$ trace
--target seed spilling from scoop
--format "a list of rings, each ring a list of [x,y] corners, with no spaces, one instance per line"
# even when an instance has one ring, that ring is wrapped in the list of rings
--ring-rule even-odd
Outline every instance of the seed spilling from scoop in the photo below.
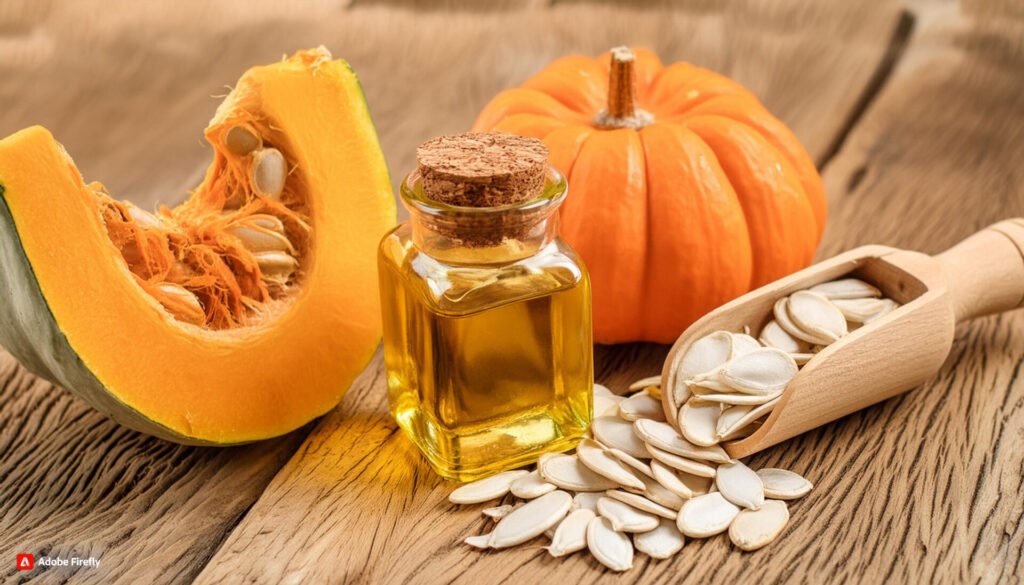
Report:
[[[704,445],[743,438],[756,430],[780,402],[780,398],[801,367],[811,361],[818,352],[849,333],[886,315],[899,306],[895,301],[883,297],[877,288],[858,279],[848,278],[820,284],[778,299],[773,308],[773,318],[762,329],[756,340],[746,334],[717,331],[696,340],[672,366],[668,381],[674,389],[671,400],[665,403],[667,419],[691,442]]]
[[[534,470],[508,471],[458,488],[449,499],[454,503],[479,503],[504,500],[502,504],[483,507],[482,514],[495,524],[490,532],[465,538],[465,544],[482,549],[504,548],[546,535],[550,542],[546,550],[555,558],[585,550],[605,566],[615,571],[628,571],[637,552],[659,559],[670,558],[684,549],[684,533],[696,539],[728,531],[740,550],[759,548],[774,539],[784,529],[774,497],[791,499],[808,493],[811,483],[794,473],[772,468],[756,473],[741,463],[730,459],[720,445],[702,446],[691,443],[667,422],[640,417],[637,412],[619,412],[598,424],[604,434],[580,441],[575,454],[544,454]],[[642,459],[601,442],[601,435],[633,450],[644,449]],[[631,397],[627,401],[650,396],[650,379]],[[610,395],[610,391],[595,385],[594,397]],[[748,341],[741,339],[740,346],[748,355],[753,351]],[[744,522],[734,530],[731,526],[741,517]]]

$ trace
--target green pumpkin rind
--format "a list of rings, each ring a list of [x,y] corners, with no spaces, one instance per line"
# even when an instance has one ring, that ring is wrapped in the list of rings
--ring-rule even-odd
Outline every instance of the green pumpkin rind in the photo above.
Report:
[[[218,444],[181,435],[147,418],[129,406],[117,400],[92,373],[73,349],[58,325],[37,282],[34,271],[22,245],[15,221],[6,202],[4,185],[0,181],[0,300],[0,344],[27,369],[39,377],[70,390],[89,404],[118,423],[132,429],[178,443],[194,445],[214,445]]]

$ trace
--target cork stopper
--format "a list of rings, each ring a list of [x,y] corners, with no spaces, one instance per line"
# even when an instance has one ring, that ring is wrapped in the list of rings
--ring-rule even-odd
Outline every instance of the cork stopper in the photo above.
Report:
[[[418,172],[424,194],[430,199],[450,205],[468,207],[494,207],[523,202],[537,197],[543,192],[549,151],[539,139],[500,133],[465,133],[438,137],[424,142],[417,150]]]

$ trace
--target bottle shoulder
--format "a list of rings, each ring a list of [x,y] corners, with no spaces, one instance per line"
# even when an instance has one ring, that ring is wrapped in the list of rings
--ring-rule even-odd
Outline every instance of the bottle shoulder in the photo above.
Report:
[[[530,256],[513,262],[490,264],[454,264],[441,261],[415,248],[408,224],[402,224],[385,236],[380,245],[379,259],[381,269],[390,271],[399,285],[407,288],[436,310],[456,313],[471,312],[567,290],[582,285],[589,286],[589,278],[582,262],[577,253],[561,239],[556,238]]]

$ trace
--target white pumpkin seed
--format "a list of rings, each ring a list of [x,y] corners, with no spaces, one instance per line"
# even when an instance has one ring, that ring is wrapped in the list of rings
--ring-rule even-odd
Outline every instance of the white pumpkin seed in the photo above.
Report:
[[[836,280],[812,286],[809,290],[819,294],[829,299],[850,299],[870,297],[881,297],[881,291],[877,288],[861,280],[853,278]]]
[[[548,482],[560,488],[577,492],[591,492],[602,491],[618,487],[617,483],[597,474],[581,463],[576,455],[557,454],[553,456],[544,458],[538,462],[540,475]]]
[[[816,354],[812,353],[792,353],[790,355],[798,366],[802,366],[808,363]]]
[[[677,408],[682,404],[690,397],[691,393],[687,380],[680,373],[675,376],[673,383],[672,394],[673,401]]]
[[[603,396],[616,397],[618,396],[605,386],[600,384],[594,384],[593,392],[594,396]]]
[[[764,468],[756,471],[764,486],[764,493],[766,497],[778,500],[791,500],[801,498],[813,489],[813,484],[797,473],[787,470],[775,468]]]
[[[643,443],[633,431],[633,424],[620,418],[619,417],[596,417],[592,422],[591,430],[595,438],[606,446],[620,450],[638,458],[649,458]]]
[[[879,319],[890,313],[895,309],[899,307],[899,304],[891,299],[883,299],[883,306],[880,311],[868,317],[864,320],[864,324],[867,324]]]
[[[657,516],[644,512],[616,499],[605,497],[599,500],[597,505],[598,513],[610,521],[613,529],[618,532],[628,532],[633,533],[650,531],[658,526],[659,520]]]
[[[648,450],[652,457],[668,466],[681,471],[702,477],[713,478],[716,473],[716,468],[704,462],[692,460],[669,452],[663,451],[648,444]]]
[[[724,532],[740,511],[738,507],[726,499],[719,492],[713,492],[688,499],[680,510],[677,519],[677,526],[681,533],[692,538],[703,538]]]
[[[680,372],[683,378],[688,378],[711,371],[729,360],[732,350],[732,338],[730,333],[725,331],[717,331],[698,340],[692,344],[680,362]]]
[[[707,403],[716,403],[724,405],[741,405],[752,406],[761,405],[776,400],[781,396],[781,392],[775,392],[777,393],[760,395],[754,394],[741,394],[737,393],[725,394],[702,394],[690,400],[696,400]],[[718,424],[720,425],[721,421],[719,416]]]
[[[482,512],[483,515],[495,520],[499,520],[507,515],[517,507],[518,505],[508,504],[498,506],[484,509]]]
[[[256,193],[265,197],[278,198],[283,191],[288,170],[285,159],[281,152],[274,148],[265,148],[254,152],[251,178],[253,187]]]
[[[274,251],[258,252],[253,254],[263,276],[271,278],[280,278],[287,279],[298,268],[298,262],[295,258],[284,252]]]
[[[774,305],[773,313],[778,324],[784,331],[793,337],[810,344],[819,345],[827,345],[831,343],[830,339],[813,335],[797,326],[790,316],[789,309],[789,301],[788,297],[782,297]]]
[[[596,441],[587,439],[580,442],[577,447],[576,454],[580,461],[592,471],[622,486],[627,486],[636,489],[644,489],[644,484],[634,473]]]
[[[496,524],[489,540],[489,547],[494,548],[504,548],[520,544],[543,534],[550,528],[554,526],[566,516],[572,504],[572,497],[569,493],[559,490],[547,494],[529,502],[510,513]]]
[[[775,348],[764,348],[749,353],[729,362],[724,368],[721,375],[724,382],[738,391],[749,394],[771,394],[782,392],[798,371],[798,367],[790,355],[783,351]],[[708,415],[704,413],[705,421]]]
[[[863,323],[866,319],[879,312],[884,308],[885,304],[883,300],[874,298],[862,298],[860,299],[832,299],[830,302],[839,309],[847,321],[858,323]]]
[[[652,376],[640,379],[632,383],[627,389],[632,392],[652,386],[660,386],[661,382],[661,375],[656,376]]]
[[[596,505],[598,500],[604,495],[603,492],[581,492],[576,494],[573,498],[572,510],[586,509],[596,513]]]
[[[226,231],[241,241],[244,247],[253,252],[260,252],[273,251],[294,253],[294,249],[287,237],[280,233],[255,226],[244,220],[231,225]]]
[[[765,500],[764,488],[760,477],[742,462],[736,461],[718,466],[715,482],[719,491],[726,499],[740,507],[751,509],[757,509],[761,507]]]
[[[630,455],[618,449],[608,449],[608,453],[612,455],[621,462],[630,468],[648,477],[654,478],[653,476],[650,465],[646,462]]]
[[[619,413],[619,405],[624,399],[621,397],[614,396],[595,395],[593,398],[593,411],[594,417],[599,417],[603,416],[616,417]]]
[[[731,336],[731,342],[730,359],[734,359],[762,347],[761,343],[748,334],[742,334],[732,333]]]
[[[708,493],[712,484],[712,479],[679,471],[655,459],[650,463],[656,481],[685,500],[704,493]]]
[[[485,549],[490,548],[489,542],[490,544],[491,532],[486,534],[469,536],[464,539],[464,543],[479,549]]]
[[[741,510],[730,526],[729,531],[730,538],[737,547],[745,551],[751,551],[756,550],[770,543],[783,531],[789,520],[789,511],[785,502],[776,500],[767,500],[759,510]]]
[[[621,572],[632,568],[633,558],[633,547],[631,541],[626,535],[613,530],[608,519],[600,517],[596,517],[590,521],[587,531],[587,546],[593,556],[602,564],[614,571]]]
[[[638,476],[645,484],[644,490],[634,490],[628,487],[622,487],[626,491],[631,491],[642,495],[653,502],[674,510],[678,510],[682,506],[683,502],[682,498],[669,490],[651,477],[642,476]]]
[[[656,400],[648,395],[635,395],[619,403],[619,416],[624,419],[631,422],[640,419],[646,419],[663,421],[665,420],[663,407],[660,401]]]
[[[655,559],[666,559],[672,557],[684,547],[685,539],[674,522],[664,518],[659,521],[658,527],[651,531],[637,534],[633,538],[635,549]]]
[[[718,419],[721,413],[721,405],[717,403],[698,402],[695,398],[691,398],[680,410],[679,417],[679,427],[684,437],[689,441],[699,446],[712,446],[718,443],[715,434]],[[736,360],[743,360],[743,356]]]
[[[577,509],[569,514],[558,526],[554,532],[551,544],[547,547],[550,555],[554,557],[561,557],[582,550],[587,547],[587,529],[589,524],[595,517],[595,512],[589,509]]]
[[[170,282],[162,282],[157,285],[160,294],[156,298],[167,311],[177,319],[184,322],[199,325],[203,324],[206,319],[205,312],[201,303],[196,295],[181,285]]]
[[[639,420],[634,423],[634,431],[647,444],[665,452],[692,459],[724,463],[730,460],[728,455],[721,446],[698,446],[683,438],[676,429],[667,423],[645,420]]]
[[[758,419],[770,413],[778,402],[780,398],[776,397],[770,401],[756,406],[736,406],[726,409],[719,418],[716,435],[720,441],[730,440],[737,433]]]
[[[848,326],[843,313],[824,296],[810,291],[798,291],[789,296],[788,311],[794,324],[811,335],[833,342],[837,340],[848,333]]]
[[[630,492],[622,490],[608,490],[605,494],[609,497],[630,505],[635,508],[666,519],[674,520],[677,515],[677,511],[673,509],[654,502],[640,494]]]
[[[495,475],[463,485],[453,491],[449,496],[449,502],[456,504],[472,504],[485,502],[502,497],[508,493],[512,482],[519,478],[530,474],[525,470],[513,470],[499,473]]]
[[[808,352],[809,344],[805,341],[797,339],[792,336],[783,329],[776,320],[771,320],[762,330],[760,336],[761,343],[768,347],[774,347],[791,354]]]
[[[139,227],[145,229],[166,229],[169,225],[163,218],[140,208],[133,204],[126,202],[127,211],[129,216],[135,223]]]
[[[225,147],[232,153],[239,156],[245,156],[262,146],[262,140],[255,130],[249,126],[244,124],[232,127],[225,133]]]
[[[544,480],[536,469],[528,474],[513,481],[510,485],[510,492],[516,497],[526,500],[533,499],[555,490],[558,487]]]
[[[701,396],[709,394],[713,394],[736,393],[735,389],[721,381],[718,377],[721,373],[721,369],[714,372],[716,377],[692,382],[690,384],[691,398],[694,396]]]

